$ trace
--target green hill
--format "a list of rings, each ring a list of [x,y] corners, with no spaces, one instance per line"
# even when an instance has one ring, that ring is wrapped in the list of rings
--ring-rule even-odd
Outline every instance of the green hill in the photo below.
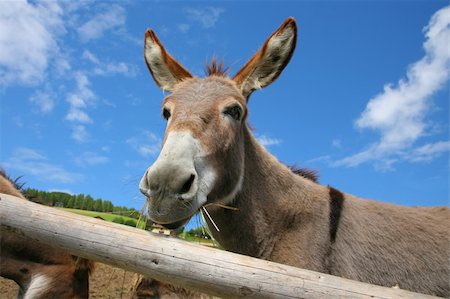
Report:
[[[139,222],[139,226],[137,226],[137,220],[133,218],[125,216],[112,214],[113,213],[108,213],[92,211],[83,210],[67,208],[59,208],[59,209],[67,211],[81,215],[94,218],[96,217],[100,217],[104,220],[106,221],[113,222],[130,226],[144,229],[146,224],[145,220]]]

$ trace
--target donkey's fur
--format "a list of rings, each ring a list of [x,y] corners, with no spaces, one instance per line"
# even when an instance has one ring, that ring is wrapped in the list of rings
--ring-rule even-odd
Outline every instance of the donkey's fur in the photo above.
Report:
[[[450,240],[449,229],[450,211],[447,207],[425,208],[411,208],[359,198],[319,184],[307,178],[297,175],[281,163],[257,142],[246,123],[247,101],[252,92],[269,84],[276,79],[291,58],[295,45],[297,29],[294,19],[288,18],[233,79],[213,74],[205,78],[195,78],[170,56],[152,31],[147,31],[145,58],[152,75],[159,86],[172,92],[164,101],[168,123],[162,153],[156,162],[147,171],[140,183],[141,192],[149,196],[149,213],[155,222],[177,225],[200,209],[207,209],[220,231],[215,230],[209,218],[205,217],[213,235],[224,248],[230,251],[383,286],[396,286],[413,291],[450,297],[449,278],[449,252]],[[234,205],[238,211],[233,211],[208,204],[218,202]],[[208,180],[202,180],[202,169],[211,169]],[[208,191],[206,204],[197,194]],[[176,149],[177,141],[192,148]],[[184,161],[175,161],[179,155]],[[189,151],[194,153],[190,160]]]
[[[449,297],[449,208],[410,208],[358,198],[348,194],[343,194],[344,200],[334,240],[331,235],[331,220],[330,189],[295,175],[279,163],[248,134],[246,145],[246,169],[244,185],[234,200],[235,207],[240,211],[234,212],[213,207],[207,209],[221,232],[218,232],[208,223],[214,236],[221,245],[228,250],[295,266],[380,285],[393,286],[397,284],[402,288],[419,292]]]
[[[135,274],[132,284],[131,289],[131,294],[130,299],[148,299],[152,298],[165,299],[211,299],[220,298],[209,295],[193,291],[180,287],[162,282],[139,274]]]
[[[2,228],[0,232],[0,276],[15,281],[19,286],[18,298],[31,298],[35,299],[44,298],[56,298],[60,299],[69,298],[89,298],[89,274],[93,267],[93,263],[87,260],[73,256],[63,251],[59,250],[29,239]],[[0,192],[18,197],[26,200],[25,198],[10,179],[0,169]]]

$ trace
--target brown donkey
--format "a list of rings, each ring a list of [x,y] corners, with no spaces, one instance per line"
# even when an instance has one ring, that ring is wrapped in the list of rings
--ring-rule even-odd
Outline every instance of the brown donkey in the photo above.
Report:
[[[19,286],[18,298],[31,299],[58,298],[58,299],[81,298],[89,298],[89,274],[93,266],[93,262],[70,255],[65,252],[12,233],[2,229],[0,232],[0,276],[15,281]],[[22,198],[26,200],[24,196],[20,193],[13,182],[9,180],[3,171],[0,171],[0,192]]]
[[[221,66],[213,63],[206,78],[195,78],[167,52],[153,31],[149,29],[145,35],[145,60],[154,79],[161,88],[172,93],[164,99],[162,112],[167,124],[162,150],[157,160],[146,172],[140,183],[140,189],[149,199],[149,215],[152,221],[171,227],[180,226],[199,210],[210,215],[206,218],[215,238],[227,250],[294,266],[384,286],[393,286],[398,284],[400,288],[449,297],[449,224],[450,210],[444,207],[434,208],[411,208],[359,198],[316,183],[295,174],[268,152],[257,142],[246,122],[248,100],[251,93],[272,83],[280,74],[291,58],[296,44],[297,28],[294,19],[289,18],[272,34],[262,47],[231,80]],[[236,207],[237,211],[223,209],[210,203],[218,203]],[[216,224],[218,231],[209,220],[209,216]]]

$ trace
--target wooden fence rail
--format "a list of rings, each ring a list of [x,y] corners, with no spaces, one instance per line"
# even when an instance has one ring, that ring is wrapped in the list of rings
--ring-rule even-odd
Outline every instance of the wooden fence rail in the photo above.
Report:
[[[2,230],[8,230],[63,249],[75,255],[94,260],[135,272],[169,283],[221,297],[230,298],[410,298],[433,298],[433,297],[397,289],[381,287],[275,263],[206,247],[170,237],[163,236],[121,225],[79,215],[40,205],[15,197],[0,193],[0,225]]]

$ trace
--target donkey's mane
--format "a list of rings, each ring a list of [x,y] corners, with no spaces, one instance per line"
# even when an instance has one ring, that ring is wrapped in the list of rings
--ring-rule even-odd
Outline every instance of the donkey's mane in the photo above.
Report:
[[[219,62],[217,58],[213,57],[210,62],[207,62],[205,66],[205,72],[207,76],[214,76],[212,75],[218,76],[225,77],[229,75],[228,70],[229,72],[229,67],[224,66],[224,62],[223,61]]]
[[[288,166],[293,173],[297,175],[301,176],[313,182],[318,183],[319,183],[319,175],[317,170],[305,168],[301,168],[294,164],[295,165],[289,166]]]
[[[19,182],[22,177],[22,176],[17,177],[16,179],[12,179],[12,178],[8,176],[3,168],[0,168],[0,176],[4,178],[10,182],[19,192],[23,193],[23,186],[26,184],[24,183]]]

